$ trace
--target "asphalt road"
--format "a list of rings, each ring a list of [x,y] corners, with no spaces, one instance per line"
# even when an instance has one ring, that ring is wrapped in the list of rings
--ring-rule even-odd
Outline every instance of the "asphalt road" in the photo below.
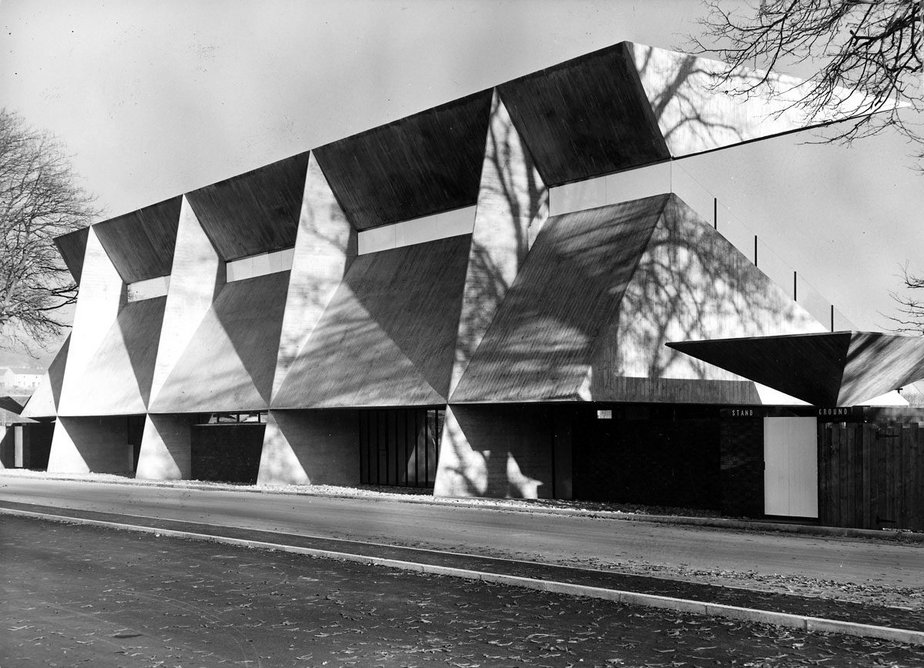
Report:
[[[804,666],[808,665],[905,667],[924,665],[924,648],[853,637],[796,632],[792,630],[567,596],[292,554],[4,515],[0,523],[0,666],[202,666],[225,665],[270,666],[409,666],[432,664],[473,667],[502,666]]]
[[[721,573],[725,571],[771,577],[813,578],[838,583],[864,583],[924,592],[924,545],[862,539],[831,538],[648,523],[644,522],[415,503],[388,500],[266,494],[241,491],[205,490],[0,476],[0,500],[153,517],[325,537],[350,539],[574,565],[637,570],[668,577],[692,577],[698,572]]]

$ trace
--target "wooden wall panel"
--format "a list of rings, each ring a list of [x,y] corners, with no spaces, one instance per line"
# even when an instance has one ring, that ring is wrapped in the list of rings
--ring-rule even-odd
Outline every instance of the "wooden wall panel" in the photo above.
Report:
[[[62,407],[58,414],[70,416],[125,415],[144,413],[147,408],[166,300],[165,296],[160,298],[133,302],[123,307],[114,323],[85,367],[80,377],[81,392]]]
[[[432,405],[445,403],[449,385],[462,291],[471,237],[466,235],[357,257],[308,340],[299,353],[273,402],[273,408],[315,408]]]
[[[355,228],[362,230],[472,205],[476,203],[492,93],[488,90],[477,93],[318,148],[314,152],[338,200]]]
[[[204,230],[223,259],[227,261],[251,255],[290,248],[295,245],[309,156],[307,152],[265,166],[238,176],[189,192],[186,196]]]
[[[246,280],[225,284],[212,306],[204,317],[183,354],[179,358],[150,407],[151,413],[179,413],[263,410],[268,407],[278,347],[289,272],[281,272]]]
[[[182,198],[179,196],[97,224],[93,228],[125,284],[170,274],[177,235]]]
[[[89,228],[83,228],[58,237],[53,239],[64,261],[75,281],[79,284],[81,279]]]
[[[667,160],[671,158],[640,83],[628,43],[623,42],[509,82],[498,87],[499,92],[535,160],[545,183],[552,186]]]

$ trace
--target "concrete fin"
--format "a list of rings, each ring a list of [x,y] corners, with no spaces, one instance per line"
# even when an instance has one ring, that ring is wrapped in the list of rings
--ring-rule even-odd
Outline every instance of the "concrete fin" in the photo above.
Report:
[[[156,400],[162,386],[191,340],[225,281],[225,265],[202,229],[192,208],[183,197],[171,274],[150,394],[152,400]]]
[[[289,282],[273,385],[274,396],[279,390],[297,354],[311,335],[357,252],[357,236],[339,205],[315,157],[311,155],[308,162],[304,193]]]
[[[466,274],[450,389],[453,392],[493,318],[508,289],[513,283],[534,241],[548,218],[548,190],[499,93],[495,90],[485,145],[474,227]]]

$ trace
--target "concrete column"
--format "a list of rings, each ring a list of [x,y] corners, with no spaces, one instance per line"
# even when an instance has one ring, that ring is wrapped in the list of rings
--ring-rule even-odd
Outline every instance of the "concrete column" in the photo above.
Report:
[[[126,417],[59,417],[55,426],[47,470],[54,473],[109,473],[132,476],[132,450],[128,442],[128,421]]]
[[[461,312],[450,392],[454,390],[492,320],[507,291],[512,284],[535,238],[548,217],[548,192],[498,93],[495,90],[486,146]]]
[[[104,340],[110,328],[116,320],[119,310],[125,299],[125,289],[121,278],[102,246],[92,226],[88,232],[86,249],[72,331],[69,344],[58,411],[58,415],[80,414],[85,392],[82,377],[94,354]]]
[[[135,477],[140,479],[163,480],[189,479],[191,472],[191,433],[194,417],[189,415],[160,415],[150,414],[146,416]]]
[[[269,412],[264,438],[257,485],[312,484],[357,485],[360,481],[359,441],[358,418],[355,410],[277,410]]]
[[[553,494],[553,425],[550,411],[547,407],[535,405],[457,405],[447,408],[434,491],[434,496],[477,496],[523,498],[550,498]]]
[[[312,153],[309,158],[300,218],[288,288],[273,386],[273,397],[279,389],[299,350],[309,338],[357,252],[357,236],[335,198],[315,157]]]

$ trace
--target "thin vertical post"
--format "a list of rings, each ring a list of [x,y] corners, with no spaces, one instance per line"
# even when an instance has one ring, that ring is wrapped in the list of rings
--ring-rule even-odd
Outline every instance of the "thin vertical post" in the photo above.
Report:
[[[797,302],[797,272],[793,270],[793,300]]]
[[[835,332],[835,317],[834,306],[832,303],[830,306],[830,328],[831,332]]]
[[[717,199],[715,196],[713,199],[713,211],[714,225],[714,229],[717,230]]]
[[[758,239],[757,235],[754,235],[754,263],[755,267],[758,266]]]

